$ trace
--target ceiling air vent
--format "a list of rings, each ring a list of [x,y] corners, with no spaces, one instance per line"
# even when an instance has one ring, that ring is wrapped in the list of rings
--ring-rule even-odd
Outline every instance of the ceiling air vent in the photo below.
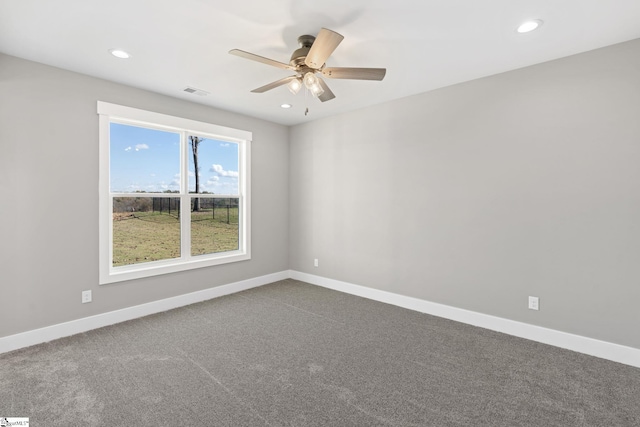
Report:
[[[206,96],[210,93],[196,88],[190,87],[186,87],[183,91],[192,94],[194,94],[200,96]]]

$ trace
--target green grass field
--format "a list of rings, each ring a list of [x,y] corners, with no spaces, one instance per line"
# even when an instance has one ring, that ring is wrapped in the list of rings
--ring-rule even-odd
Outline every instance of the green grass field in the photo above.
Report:
[[[178,216],[155,212],[113,213],[113,266],[120,266],[174,258],[180,257],[180,224]],[[238,249],[238,208],[229,208],[229,224],[227,224],[227,207],[215,208],[215,218],[211,209],[191,213],[191,255],[198,255],[235,250]]]

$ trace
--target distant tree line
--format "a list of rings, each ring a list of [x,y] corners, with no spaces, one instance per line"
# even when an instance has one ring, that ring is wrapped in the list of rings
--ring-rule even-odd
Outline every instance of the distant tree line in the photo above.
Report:
[[[143,197],[117,197],[113,199],[113,213],[132,212],[147,212],[152,211],[153,198]]]
[[[173,197],[115,197],[113,200],[113,213],[134,212],[152,212],[179,211],[179,198]],[[230,207],[238,207],[239,198],[192,198],[191,210],[195,212],[194,206],[198,200],[198,210],[206,210],[215,208]],[[168,191],[163,192],[173,194],[176,192]],[[214,193],[202,193],[201,194],[212,194]]]

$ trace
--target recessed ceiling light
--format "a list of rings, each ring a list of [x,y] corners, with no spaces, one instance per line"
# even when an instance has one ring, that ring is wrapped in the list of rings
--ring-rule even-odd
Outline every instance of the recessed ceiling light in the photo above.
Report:
[[[542,25],[543,21],[541,20],[538,19],[534,20],[530,20],[523,23],[517,28],[517,32],[520,33],[525,33],[530,32],[538,28]]]
[[[292,107],[292,105],[287,103],[283,104],[281,104],[281,108],[286,109],[288,109]]]
[[[131,55],[127,52],[123,50],[119,49],[110,49],[109,52],[114,56],[121,59],[127,59],[131,57]]]

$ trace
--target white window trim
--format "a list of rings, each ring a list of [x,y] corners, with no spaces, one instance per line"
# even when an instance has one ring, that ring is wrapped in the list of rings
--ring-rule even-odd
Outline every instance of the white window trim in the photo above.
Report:
[[[251,169],[250,151],[252,136],[250,132],[197,121],[99,101],[96,108],[99,116],[99,237],[99,284],[105,284],[223,264],[251,259],[251,229],[251,199],[250,195]],[[205,255],[183,255],[177,258],[119,267],[112,267],[112,215],[110,187],[109,143],[110,121],[202,135],[216,139],[238,143],[240,168],[239,187],[239,195],[232,195],[239,198],[243,208],[239,220],[239,250]],[[181,194],[161,194],[168,197],[177,197],[181,199],[180,207],[183,220],[181,230],[181,244],[183,248],[190,247],[190,227],[184,225],[190,216],[190,203],[183,203],[194,195],[187,192],[188,178],[186,173],[181,173]],[[181,169],[185,172],[188,161],[185,149],[181,155]],[[231,197],[227,195],[214,195],[218,197]],[[154,193],[148,197],[159,195]]]

